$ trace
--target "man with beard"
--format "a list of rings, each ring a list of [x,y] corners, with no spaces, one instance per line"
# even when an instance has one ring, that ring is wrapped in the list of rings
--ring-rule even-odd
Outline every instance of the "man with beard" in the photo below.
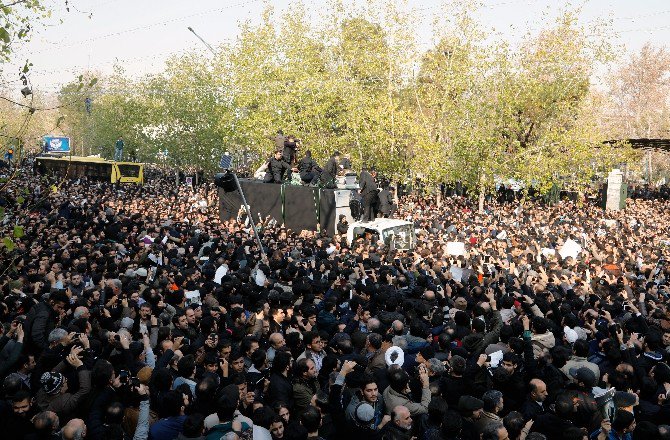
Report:
[[[355,412],[360,403],[366,403],[370,405],[374,411],[374,415],[369,423],[369,427],[374,430],[378,428],[382,422],[384,406],[383,396],[379,394],[378,386],[374,378],[368,374],[364,374],[360,381],[358,390],[353,395],[349,404],[346,409],[346,415],[347,421],[351,423],[357,421]]]
[[[36,412],[33,406],[33,402],[28,391],[21,390],[12,397],[11,402],[12,412],[8,414],[2,419],[2,423],[5,429],[5,434],[10,438],[15,439],[26,438],[26,436],[34,432],[34,426],[31,420]]]
[[[462,427],[461,431],[463,439],[479,438],[476,427],[476,424],[482,415],[483,409],[483,401],[474,397],[467,395],[460,396],[458,403],[458,410],[461,414],[462,418]]]
[[[399,405],[394,407],[391,413],[391,422],[386,424],[382,432],[382,439],[405,440],[409,440],[413,437],[412,432],[412,418],[409,410],[405,406]]]

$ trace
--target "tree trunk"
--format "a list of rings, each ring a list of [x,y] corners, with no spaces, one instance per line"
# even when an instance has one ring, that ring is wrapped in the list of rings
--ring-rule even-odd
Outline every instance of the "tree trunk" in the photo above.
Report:
[[[484,205],[486,192],[485,187],[482,183],[480,186],[479,196],[479,200],[478,211],[480,214],[484,212]]]

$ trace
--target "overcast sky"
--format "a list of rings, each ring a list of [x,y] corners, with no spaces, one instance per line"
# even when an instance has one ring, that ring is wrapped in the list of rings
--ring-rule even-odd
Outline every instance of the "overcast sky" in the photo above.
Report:
[[[46,0],[60,8],[50,21],[53,25],[41,30],[30,43],[18,49],[14,58],[16,63],[2,65],[4,81],[16,80],[19,64],[30,58],[35,66],[31,78],[34,87],[46,91],[56,91],[59,85],[71,81],[78,73],[89,68],[108,74],[117,61],[125,67],[129,75],[140,75],[161,70],[165,58],[171,54],[193,49],[204,50],[202,45],[186,28],[191,26],[212,45],[237,37],[239,28],[237,24],[248,19],[257,22],[265,3],[260,0],[189,0],[70,0],[71,8],[69,13],[63,10],[63,0]],[[613,19],[614,28],[619,34],[619,43],[628,50],[638,50],[647,40],[657,45],[668,45],[670,41],[670,2],[666,0],[587,0],[580,18],[585,23],[600,17]],[[529,29],[537,31],[542,14],[557,13],[563,2],[559,0],[484,0],[485,6],[480,12],[481,22],[500,33],[513,44]],[[412,7],[419,9],[423,24],[417,30],[420,42],[427,46],[430,42],[432,18],[443,11],[440,0],[409,1]],[[291,2],[286,0],[269,1],[280,12]],[[317,9],[326,2],[322,0],[311,0],[308,7]]]

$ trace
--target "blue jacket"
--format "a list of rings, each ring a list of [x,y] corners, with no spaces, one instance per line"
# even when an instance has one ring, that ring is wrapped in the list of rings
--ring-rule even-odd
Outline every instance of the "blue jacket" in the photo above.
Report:
[[[150,426],[148,440],[174,440],[183,430],[183,424],[187,416],[182,414],[182,416],[170,417],[161,419]]]

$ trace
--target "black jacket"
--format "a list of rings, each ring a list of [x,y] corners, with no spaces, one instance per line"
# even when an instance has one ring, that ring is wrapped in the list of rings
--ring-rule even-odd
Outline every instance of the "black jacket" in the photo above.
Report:
[[[318,164],[310,157],[305,156],[307,157],[302,158],[299,163],[298,165],[298,169],[301,174],[306,173],[308,173],[318,169]]]
[[[24,329],[26,341],[26,346],[40,352],[48,347],[48,335],[55,327],[57,320],[56,313],[50,305],[44,302],[40,302],[31,309],[26,317]]]
[[[393,197],[390,191],[386,189],[382,189],[379,194],[379,208],[380,212],[384,214],[388,214],[391,212],[393,205]]]
[[[361,196],[365,197],[367,195],[373,194],[377,191],[377,187],[375,183],[374,179],[372,175],[366,171],[362,171],[359,178],[359,182],[360,192]]]
[[[526,421],[530,420],[534,420],[538,417],[546,412],[545,408],[529,398],[524,401],[524,402],[521,406],[520,411],[523,415]]]
[[[291,382],[288,378],[281,374],[273,372],[270,377],[270,383],[267,396],[267,403],[271,405],[279,401],[286,403],[291,408],[293,408],[293,386]]]
[[[273,157],[269,160],[267,172],[272,176],[272,181],[275,183],[281,183],[286,176],[290,170],[290,166],[287,162],[282,159],[278,160]]]
[[[335,178],[337,174],[338,170],[338,165],[336,159],[333,157],[331,157],[324,167],[320,180],[323,186],[328,187],[335,187]]]

